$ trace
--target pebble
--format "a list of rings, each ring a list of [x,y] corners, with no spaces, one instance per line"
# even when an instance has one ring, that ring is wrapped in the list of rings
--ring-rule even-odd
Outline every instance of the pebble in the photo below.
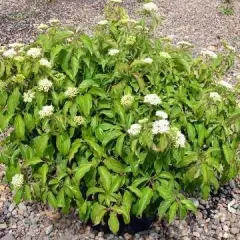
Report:
[[[234,227],[230,229],[230,232],[234,235],[238,234],[240,231],[239,227],[237,228],[238,227]]]
[[[2,238],[0,239],[3,240],[15,240],[15,239],[12,234],[8,234],[6,235]]]
[[[17,204],[13,202],[13,203],[10,204],[9,209],[8,207],[9,212],[12,212],[14,209],[16,205]]]
[[[0,223],[0,229],[6,229],[7,228],[7,224],[5,223]]]
[[[49,226],[45,228],[45,232],[47,236],[48,235],[53,231],[53,225],[49,225]]]
[[[27,211],[27,208],[24,203],[20,203],[18,206],[18,209],[24,211],[24,212]]]

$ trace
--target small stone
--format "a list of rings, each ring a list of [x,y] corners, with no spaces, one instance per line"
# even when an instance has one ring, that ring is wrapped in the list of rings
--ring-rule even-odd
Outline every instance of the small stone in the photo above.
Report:
[[[227,232],[229,231],[229,227],[226,225],[224,225],[223,228],[224,231]]]
[[[230,232],[234,235],[238,234],[240,231],[240,229],[235,227],[234,227],[230,229]]]
[[[49,225],[49,226],[45,228],[45,232],[47,236],[48,235],[52,232],[53,228],[53,225]]]
[[[1,223],[0,225],[0,229],[6,229],[7,228],[7,224],[5,223]]]
[[[14,210],[14,209],[16,205],[15,203],[11,203],[8,209],[10,213],[11,212]]]
[[[104,232],[99,232],[97,236],[99,237],[103,237],[104,236]]]
[[[125,233],[124,235],[124,239],[127,240],[128,240],[132,239],[132,237],[129,233]]]
[[[229,236],[227,232],[225,232],[222,237],[226,239],[228,239]]]
[[[193,232],[193,235],[198,238],[200,238],[200,233],[198,232]]]
[[[92,240],[93,239],[95,238],[95,234],[94,233],[90,233],[89,236]]]
[[[233,189],[237,188],[236,187],[235,181],[233,180],[232,179],[229,183],[229,186]]]
[[[24,203],[20,203],[18,206],[19,210],[26,211],[27,211],[27,208]]]
[[[21,209],[19,209],[18,212],[19,215],[24,215],[25,211]]]
[[[15,240],[15,238],[10,234],[5,235],[2,239],[1,237],[1,240]]]

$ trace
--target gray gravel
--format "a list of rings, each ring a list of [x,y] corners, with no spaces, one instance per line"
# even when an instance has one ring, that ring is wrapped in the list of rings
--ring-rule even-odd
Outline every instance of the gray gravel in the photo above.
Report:
[[[237,179],[229,184],[221,188],[218,193],[212,196],[209,200],[193,199],[198,207],[198,211],[196,216],[190,215],[183,221],[176,220],[170,225],[163,221],[154,222],[150,229],[133,235],[127,233],[123,236],[115,236],[111,234],[97,231],[82,223],[74,212],[65,216],[58,212],[54,211],[47,206],[40,203],[35,203],[25,202],[18,205],[13,203],[11,194],[7,185],[1,184],[0,189],[1,194],[0,201],[0,239],[3,240],[56,240],[72,240],[93,239],[97,240],[112,239],[124,239],[128,240],[132,239],[141,240],[162,240],[166,239],[173,240],[193,240],[198,239],[205,240],[219,240],[223,239],[236,240],[240,240],[240,230],[239,226],[240,218],[240,179]],[[3,176],[4,169],[0,167],[0,171]]]
[[[221,0],[156,0],[159,10],[159,14],[164,18],[162,26],[158,30],[158,35],[172,35],[178,40],[188,40],[200,47],[206,47],[210,45],[217,46],[220,40],[227,40],[238,49],[240,49],[240,0],[233,0],[235,12],[233,16],[227,16],[220,13],[219,8]],[[87,30],[98,21],[102,19],[103,10],[106,0],[53,0],[48,5],[46,0],[0,0],[0,43],[5,43],[20,40],[26,41],[35,36],[36,32],[35,24],[45,23],[51,18],[58,18],[65,24],[79,26],[83,30]],[[132,16],[137,17],[136,13],[141,7],[143,0],[125,0],[124,4]]]
[[[49,207],[42,204],[25,202],[18,205],[14,204],[8,186],[0,183],[0,236],[0,240],[40,240],[55,239],[59,240],[96,239],[100,240],[107,239],[131,239],[148,240],[161,239],[192,240],[199,239],[203,240],[224,239],[240,240],[240,179],[236,179],[220,189],[217,195],[213,195],[207,202],[200,199],[194,199],[199,210],[196,217],[192,216],[181,222],[176,219],[170,226],[163,221],[154,223],[149,231],[141,232],[134,235],[126,234],[120,237],[95,231],[89,226],[84,225],[74,213],[64,216],[60,213],[52,211]],[[235,12],[234,16],[227,16],[220,14],[218,8],[221,0],[156,0],[160,15],[164,18],[162,26],[158,28],[157,35],[172,35],[176,41],[185,40],[195,43],[197,49],[209,47],[218,48],[220,40],[226,40],[240,51],[240,0],[233,1]],[[85,31],[89,31],[96,22],[102,19],[103,9],[106,1],[100,0],[54,0],[48,5],[44,0],[0,0],[0,44],[18,41],[28,42],[37,35],[36,25],[47,22],[51,18],[59,18],[63,24],[78,26]],[[124,4],[132,16],[137,17],[135,11],[141,7],[140,1],[134,0],[126,0]],[[230,78],[234,77],[239,69],[237,64],[234,72],[230,73]],[[0,182],[4,174],[4,169],[0,164]],[[4,136],[0,133],[0,141]]]

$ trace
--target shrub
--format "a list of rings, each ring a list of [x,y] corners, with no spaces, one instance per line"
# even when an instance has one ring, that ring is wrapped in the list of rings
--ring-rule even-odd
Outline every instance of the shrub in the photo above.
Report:
[[[207,50],[197,57],[193,57],[189,50],[192,44],[181,42],[176,46],[167,38],[155,38],[150,34],[156,22],[155,14],[150,12],[139,21],[130,20],[125,11],[115,3],[110,3],[106,9],[107,20],[100,21],[93,36],[89,36],[60,26],[56,20],[51,21],[51,26],[41,25],[42,32],[35,42],[29,45],[14,44],[8,49],[2,48],[1,65],[0,127],[3,132],[9,125],[15,127],[9,137],[5,138],[0,160],[6,165],[6,179],[11,185],[16,201],[36,199],[67,212],[73,207],[78,210],[80,218],[85,221],[90,219],[95,225],[107,221],[112,232],[117,233],[119,229],[119,219],[122,218],[127,225],[133,215],[139,217],[158,214],[160,218],[165,217],[171,222],[177,214],[182,220],[188,212],[196,210],[192,201],[187,198],[185,193],[197,191],[206,199],[212,189],[218,190],[219,185],[236,176],[239,171],[239,157],[237,153],[239,141],[239,105],[237,101],[238,87],[220,80],[233,63],[235,55],[233,48],[228,45],[218,54]]]

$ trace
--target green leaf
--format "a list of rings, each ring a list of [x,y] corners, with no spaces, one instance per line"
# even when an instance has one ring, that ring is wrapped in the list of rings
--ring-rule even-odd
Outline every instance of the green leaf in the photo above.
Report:
[[[110,172],[107,170],[108,169],[102,166],[101,165],[98,169],[98,170],[100,177],[100,182],[101,182],[104,189],[108,192],[110,191],[112,181],[111,177],[112,179]]]
[[[201,187],[201,194],[203,198],[204,199],[208,199],[208,198],[210,194],[210,186],[207,182],[205,185],[204,183]]]
[[[66,134],[60,134],[62,135],[58,135],[56,141],[56,145],[60,153],[65,156],[69,153],[70,148],[71,144],[71,141],[68,135]]]
[[[122,184],[122,180],[123,180],[122,178],[118,176],[116,176],[112,177],[111,191],[110,189],[111,193],[117,192],[115,191],[118,191]]]
[[[102,145],[105,146],[111,141],[117,138],[121,135],[122,135],[122,132],[118,130],[114,130],[112,131],[111,131],[104,135],[104,136],[103,140]]]
[[[46,134],[41,135],[43,136],[39,136],[35,138],[34,139],[34,148],[36,156],[40,158],[43,157],[45,151],[48,145],[49,136]]]
[[[79,68],[79,61],[74,55],[71,59],[71,63],[72,73],[72,78],[73,80],[76,76],[78,72]]]
[[[117,213],[111,212],[110,215],[108,222],[109,227],[111,231],[115,234],[117,234],[117,233],[119,230],[119,221],[116,214]]]
[[[9,97],[7,103],[7,110],[9,114],[13,114],[15,111],[19,103],[19,101],[21,94],[19,91],[19,88],[15,88],[12,93]]]
[[[92,56],[93,52],[93,46],[92,41],[90,37],[86,35],[82,35],[80,38],[81,40],[84,44],[91,54]]]
[[[63,48],[63,46],[61,45],[56,45],[56,46],[52,48],[50,54],[51,62],[55,61],[56,56],[60,53]]]
[[[132,192],[138,197],[141,198],[142,194],[142,192],[136,187],[132,186],[128,186],[128,189]]]
[[[153,190],[149,187],[145,187],[142,191],[141,198],[139,200],[138,204],[138,208],[137,215],[141,217],[143,212],[147,207],[150,203],[153,196]]]
[[[84,94],[86,95],[79,96],[76,98],[76,102],[77,102],[80,108],[80,109],[87,118],[90,114],[90,113],[92,106],[92,96],[89,94]]]
[[[108,158],[104,160],[104,163],[108,169],[113,171],[117,173],[124,173],[124,165],[119,161],[112,158]]]
[[[233,158],[233,156],[232,151],[230,147],[226,145],[223,145],[222,147],[224,155],[225,158],[228,164],[230,164],[232,162]]]
[[[23,188],[19,188],[21,189],[16,190],[16,192],[14,196],[14,201],[17,203],[15,204],[19,204],[21,202],[23,195]]]
[[[94,225],[98,225],[100,223],[104,216],[107,211],[105,206],[101,205],[97,203],[95,203],[92,208],[91,215],[91,219]]]
[[[123,144],[124,144],[125,134],[121,134],[123,135],[119,136],[116,142],[116,148],[115,146],[116,153],[118,156],[122,156]]]
[[[3,116],[5,115],[0,115],[0,132],[6,131],[5,130],[8,126],[9,125],[9,121],[10,121],[13,115],[13,114],[8,115],[10,114],[7,115]]]
[[[79,151],[78,150],[82,144],[82,140],[80,139],[75,139],[74,142],[73,142],[69,152],[68,157],[69,161],[73,159],[75,154]]]
[[[97,152],[98,157],[102,157],[104,155],[104,151],[102,147],[101,147],[96,143],[94,138],[84,138],[84,139],[87,143],[95,152],[96,154]]]
[[[64,189],[62,188],[57,195],[57,203],[58,207],[62,207],[61,208],[65,207],[66,203],[65,202],[65,196]]]
[[[181,203],[185,205],[187,209],[191,211],[196,212],[197,210],[194,204],[191,200],[185,199],[180,201],[182,202]]]
[[[172,190],[168,188],[162,187],[164,186],[159,186],[157,189],[158,192],[161,197],[165,200],[172,200],[174,197]]]
[[[172,200],[164,200],[166,201],[162,201],[158,209],[158,215],[160,219],[164,217],[166,213],[166,212],[169,208],[172,203]]]
[[[87,197],[93,194],[98,193],[104,193],[105,192],[104,189],[97,187],[92,187],[88,189],[86,195]]]
[[[30,114],[26,113],[25,115],[24,113],[24,119],[25,125],[28,131],[32,131],[33,130],[35,126],[35,122],[33,116]]]
[[[48,166],[47,164],[43,164],[39,170],[39,171],[41,178],[42,184],[44,187],[47,181]]]
[[[98,87],[92,87],[89,91],[90,94],[93,95],[98,96],[104,98],[108,97],[107,96],[106,92],[102,89]]]
[[[83,80],[80,84],[78,88],[81,90],[85,90],[92,86],[96,85],[97,87],[97,84],[94,80],[90,79],[86,79],[88,80]],[[89,93],[92,94],[91,90],[90,89]],[[103,91],[102,88],[101,90]]]
[[[132,197],[132,193],[130,191],[126,190],[125,191],[123,197],[123,205],[129,212],[132,206],[133,199]]]
[[[84,202],[80,204],[79,208],[79,212],[80,218],[83,218],[85,215],[87,211],[87,201],[84,201]]]
[[[29,185],[25,185],[24,188],[24,199],[27,201],[31,201],[32,197],[31,196],[31,190]]]
[[[84,177],[87,172],[89,172],[92,166],[92,163],[83,163],[78,166],[80,167],[77,167],[77,170],[75,174],[74,173],[74,178],[76,182],[76,183],[80,183],[78,182]]]
[[[34,157],[30,159],[24,159],[24,167],[33,166],[41,162],[44,162],[38,157]]]
[[[169,223],[173,223],[172,222],[174,219],[176,215],[178,208],[178,204],[179,203],[175,202],[170,206],[169,213]]]
[[[196,135],[196,131],[194,127],[191,123],[188,123],[187,125],[187,129],[188,137],[192,142],[195,141]]]
[[[25,124],[22,117],[20,116],[22,115],[17,115],[15,118],[14,125],[15,133],[17,138],[19,139],[23,139],[25,136]]]
[[[58,202],[56,198],[53,193],[49,191],[48,193],[48,197],[46,198],[48,198],[48,202],[51,207],[56,208],[58,207]]]

